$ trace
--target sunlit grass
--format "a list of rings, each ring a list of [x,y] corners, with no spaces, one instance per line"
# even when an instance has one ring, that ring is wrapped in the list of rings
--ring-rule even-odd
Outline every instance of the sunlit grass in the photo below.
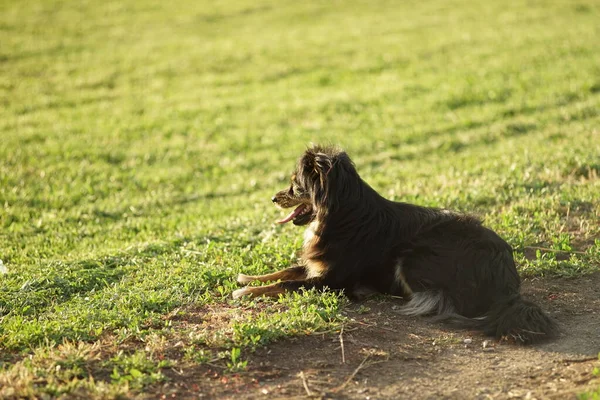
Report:
[[[337,143],[348,150],[364,179],[389,198],[476,213],[512,244],[523,275],[577,275],[597,270],[600,263],[600,53],[597,48],[599,5],[588,1],[518,1],[486,3],[472,1],[301,3],[267,1],[211,3],[186,1],[175,4],[156,1],[87,2],[63,1],[0,2],[0,257],[8,273],[0,275],[0,377],[5,383],[0,394],[81,393],[100,397],[130,392],[162,379],[160,366],[214,361],[231,370],[242,367],[252,349],[280,338],[331,328],[342,322],[343,299],[311,292],[281,300],[240,305],[229,300],[237,272],[261,273],[288,266],[302,240],[297,228],[274,226],[279,214],[268,198],[286,184],[295,160],[309,143]],[[56,369],[55,359],[80,347],[108,342],[114,347],[82,353],[83,370],[79,361]],[[180,341],[184,346],[170,355],[165,349]],[[242,320],[231,311],[248,307]]]

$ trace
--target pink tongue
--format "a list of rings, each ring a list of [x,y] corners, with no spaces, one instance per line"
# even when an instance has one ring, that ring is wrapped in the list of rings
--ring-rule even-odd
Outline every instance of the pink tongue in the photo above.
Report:
[[[282,224],[284,224],[291,221],[292,220],[302,212],[304,208],[304,205],[300,204],[302,205],[299,206],[286,217],[284,219],[277,221],[277,223]]]

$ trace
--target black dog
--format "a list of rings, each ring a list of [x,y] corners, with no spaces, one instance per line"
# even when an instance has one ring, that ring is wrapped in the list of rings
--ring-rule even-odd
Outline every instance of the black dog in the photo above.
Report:
[[[368,291],[404,296],[411,300],[402,308],[402,313],[408,315],[438,314],[438,318],[466,327],[483,330],[487,334],[499,338],[507,336],[526,343],[554,336],[558,330],[556,325],[538,306],[523,299],[519,293],[520,283],[510,245],[474,217],[443,210],[390,201],[382,197],[363,181],[346,153],[331,147],[312,147],[300,158],[289,188],[276,194],[271,201],[283,208],[295,207],[294,211],[280,222],[307,226],[300,264],[275,273],[261,276],[239,275],[238,282],[246,284],[252,281],[282,281],[268,286],[248,287],[234,291],[233,297],[266,295],[273,296],[303,288],[318,288],[343,289],[348,296],[356,297]]]

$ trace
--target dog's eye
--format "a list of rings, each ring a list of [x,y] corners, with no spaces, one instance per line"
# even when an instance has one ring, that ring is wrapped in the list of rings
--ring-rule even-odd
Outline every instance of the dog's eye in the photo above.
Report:
[[[293,183],[290,188],[289,193],[292,195],[300,195],[302,192],[302,190],[297,184]]]

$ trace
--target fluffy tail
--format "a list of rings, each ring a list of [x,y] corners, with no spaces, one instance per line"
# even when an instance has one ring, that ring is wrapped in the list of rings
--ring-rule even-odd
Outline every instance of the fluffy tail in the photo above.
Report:
[[[529,344],[553,338],[557,336],[559,332],[559,328],[555,321],[545,314],[539,306],[529,301],[523,299],[520,294],[515,294],[495,302],[490,309],[483,317],[471,319],[456,315],[440,315],[441,319],[448,321],[455,325],[481,330],[486,334],[497,338],[508,337],[524,344]]]
[[[516,294],[502,298],[495,302],[490,309],[484,316],[476,318],[468,318],[457,314],[451,300],[447,298],[442,291],[437,292],[422,292],[413,294],[410,302],[400,309],[400,313],[407,315],[425,315],[433,313],[438,315],[433,319],[445,322],[457,327],[480,330],[486,334],[497,338],[508,337],[524,344],[529,344],[557,337],[559,330],[558,325],[535,304],[522,298],[520,294]]]
[[[529,301],[524,300],[518,293],[495,303],[485,317],[481,321],[484,332],[489,335],[492,335],[498,338],[508,336],[527,344],[555,337],[559,332],[556,322],[543,312],[539,306]]]

